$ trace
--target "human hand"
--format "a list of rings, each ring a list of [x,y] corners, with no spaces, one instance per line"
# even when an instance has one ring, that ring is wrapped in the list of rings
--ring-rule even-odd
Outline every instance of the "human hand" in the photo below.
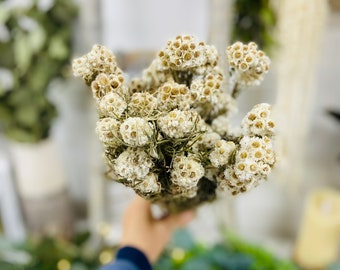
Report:
[[[194,211],[186,211],[182,213],[165,217],[166,218],[156,219],[152,216],[151,207],[151,203],[145,200],[140,197],[136,197],[128,207],[124,215],[123,222],[123,233],[121,241],[121,246],[131,246],[139,249],[145,254],[151,263],[154,263],[158,258],[167,243],[170,239],[172,234],[175,229],[182,227],[191,221],[195,215]]]

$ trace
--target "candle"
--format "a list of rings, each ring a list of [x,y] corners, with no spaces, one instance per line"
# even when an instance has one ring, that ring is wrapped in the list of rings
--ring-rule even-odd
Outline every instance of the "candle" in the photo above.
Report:
[[[340,193],[329,189],[315,191],[309,196],[296,245],[295,254],[295,259],[298,264],[305,269],[324,269],[337,260],[339,243],[340,221]]]

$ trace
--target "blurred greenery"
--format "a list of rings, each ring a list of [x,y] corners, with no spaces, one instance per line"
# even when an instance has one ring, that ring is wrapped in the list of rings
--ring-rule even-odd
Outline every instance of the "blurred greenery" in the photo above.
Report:
[[[171,241],[159,260],[154,266],[154,270],[264,270],[300,270],[292,261],[279,259],[269,251],[260,246],[249,243],[232,233],[225,233],[225,237],[219,243],[209,246],[195,240],[187,230],[183,229],[175,232]],[[97,249],[91,248],[91,237],[90,233],[85,231],[76,233],[73,238],[66,241],[65,239],[49,237],[45,236],[41,238],[30,238],[26,241],[22,243],[14,243],[3,237],[0,237],[0,270],[49,270],[53,269],[64,270],[99,270],[102,264],[111,261],[118,247],[101,246]],[[336,263],[327,268],[329,270],[340,270],[340,264]]]
[[[195,242],[190,234],[185,230],[179,230],[175,235],[171,244],[159,261],[155,266],[155,270],[170,270],[174,269],[185,270],[193,269],[216,270],[221,270],[225,269],[232,270],[250,270],[254,269],[277,270],[295,270],[299,269],[293,262],[286,260],[281,260],[277,258],[271,253],[261,247],[247,243],[231,233],[226,233],[225,239],[220,243],[216,244],[211,247]]]
[[[99,269],[101,265],[99,259],[100,251],[90,250],[87,245],[90,234],[87,232],[77,234],[74,238],[69,241],[66,241],[62,239],[48,237],[31,239],[19,244],[14,244],[3,238],[0,238],[0,270],[48,270],[54,269],[83,270],[94,270]],[[113,250],[109,251],[113,254]]]
[[[234,5],[234,19],[232,33],[232,42],[239,41],[246,43],[252,41],[259,45],[260,48],[270,54],[272,50],[275,45],[275,40],[273,34],[276,24],[276,15],[270,3],[270,0],[235,0]]]
[[[54,0],[52,6],[46,10],[39,10],[38,0],[31,0],[32,4],[27,7],[9,7],[5,1],[0,2],[0,24],[2,32],[0,36],[0,129],[8,137],[19,142],[37,142],[48,137],[51,125],[57,114],[56,108],[48,98],[48,86],[54,78],[67,78],[70,68],[72,26],[77,13],[77,8],[72,0]]]

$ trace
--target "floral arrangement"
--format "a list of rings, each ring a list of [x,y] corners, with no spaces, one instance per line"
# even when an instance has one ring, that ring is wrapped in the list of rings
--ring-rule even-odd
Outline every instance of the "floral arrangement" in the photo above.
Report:
[[[275,154],[273,148],[274,123],[271,117],[271,106],[265,103],[256,105],[243,119],[241,129],[237,130],[231,127],[229,117],[236,109],[235,99],[244,87],[260,84],[269,68],[270,60],[253,42],[246,44],[237,42],[227,48],[226,53],[230,68],[230,94],[226,90],[223,73],[218,64],[218,53],[214,46],[209,45],[193,36],[181,35],[170,41],[158,54],[149,67],[144,70],[141,77],[127,82],[122,71],[117,65],[113,53],[102,45],[94,45],[89,53],[73,61],[73,69],[75,76],[80,76],[91,88],[97,104],[99,118],[96,129],[99,139],[103,143],[105,161],[108,166],[107,176],[112,179],[132,188],[141,196],[158,204],[171,212],[175,212],[194,207],[204,202],[215,200],[217,190],[229,191],[233,195],[247,191],[266,180],[275,162]]]
[[[15,141],[35,143],[47,138],[53,121],[57,115],[57,111],[54,105],[47,97],[48,87],[52,80],[58,78],[66,78],[69,74],[69,61],[71,54],[72,25],[77,12],[77,8],[73,1],[65,0],[41,1],[32,0],[20,5],[12,5],[7,1],[1,1],[0,6],[0,49],[1,53],[0,60],[0,132],[4,132],[7,137]]]

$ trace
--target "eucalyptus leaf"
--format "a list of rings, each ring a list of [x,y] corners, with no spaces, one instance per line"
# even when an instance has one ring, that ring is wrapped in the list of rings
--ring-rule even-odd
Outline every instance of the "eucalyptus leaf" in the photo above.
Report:
[[[0,23],[5,23],[11,15],[11,11],[6,5],[4,2],[1,2],[0,5]]]
[[[39,112],[37,108],[29,104],[26,104],[28,105],[18,107],[15,112],[15,115],[18,122],[19,123],[25,126],[29,126],[33,125],[39,121]]]
[[[12,46],[14,46],[10,43],[4,43],[0,42],[0,53],[1,51],[0,58],[0,66],[12,69],[15,67],[14,54]]]
[[[17,34],[14,38],[14,52],[15,62],[17,66],[17,67],[21,74],[26,72],[29,66],[31,58],[33,53],[30,46],[28,46],[29,39],[27,35],[20,31],[19,30]]]
[[[63,59],[69,54],[69,50],[65,43],[65,42],[62,36],[60,35],[56,35],[51,38],[50,43],[48,48],[48,52],[51,57],[57,59]]]
[[[44,45],[46,38],[46,34],[44,30],[41,26],[38,26],[28,34],[28,42],[30,43],[26,44],[31,47],[31,49],[32,53],[36,53],[40,51]]]

